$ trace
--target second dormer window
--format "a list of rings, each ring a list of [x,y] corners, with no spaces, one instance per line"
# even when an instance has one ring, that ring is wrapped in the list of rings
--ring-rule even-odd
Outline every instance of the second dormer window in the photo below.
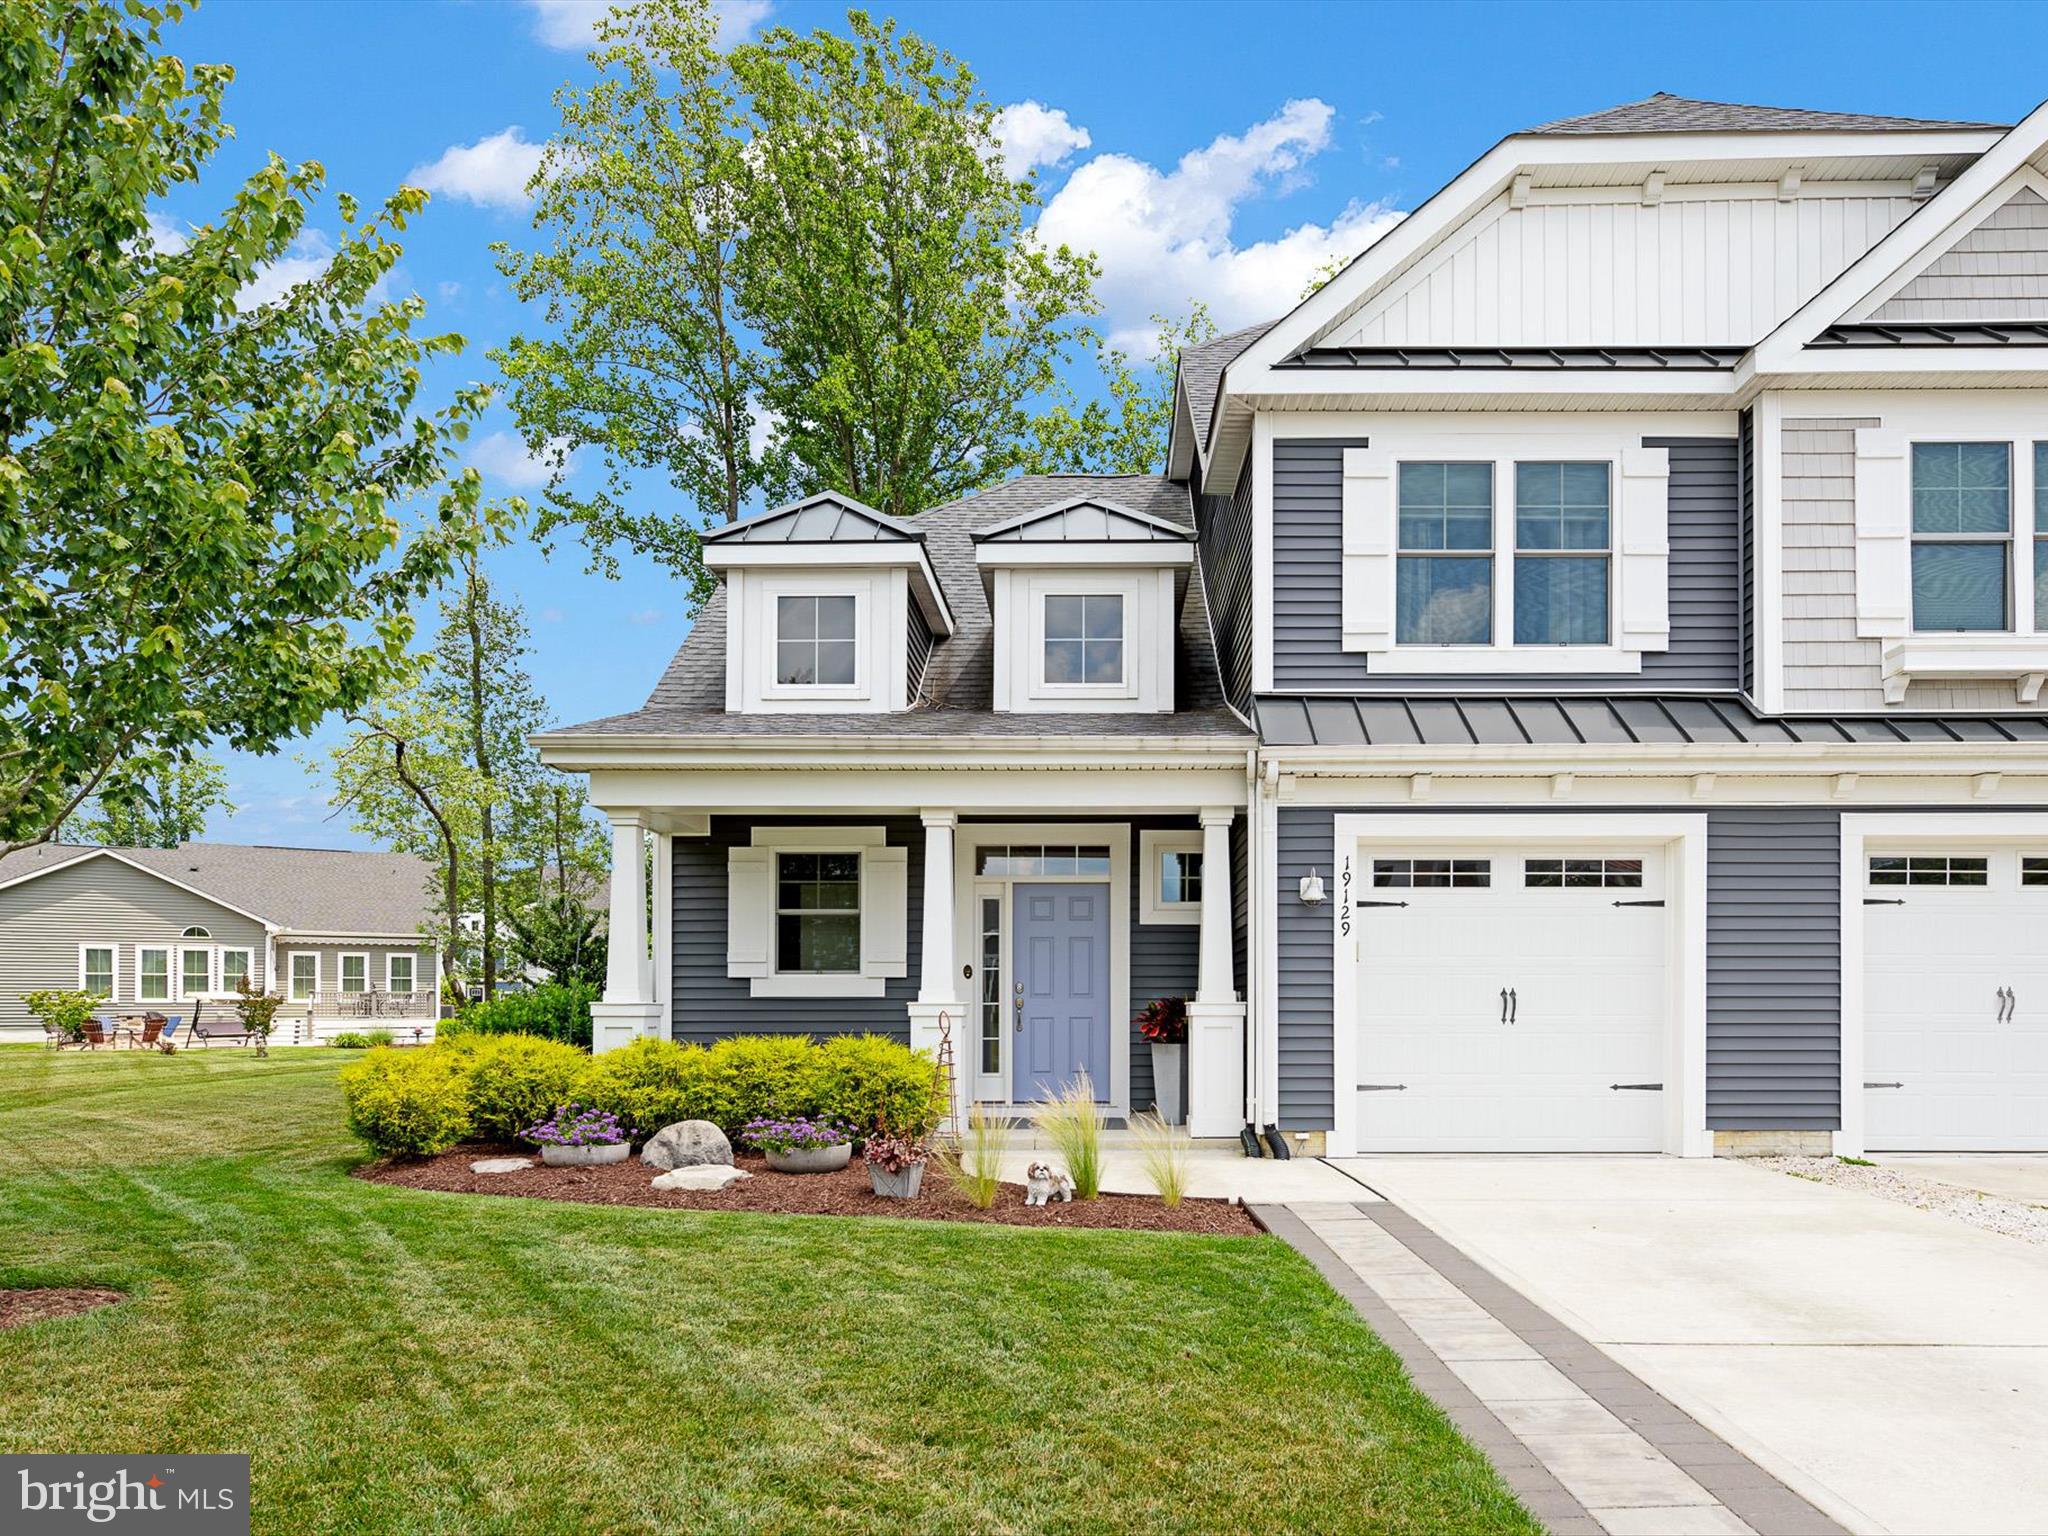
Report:
[[[1087,594],[1048,594],[1044,599],[1044,682],[1051,687],[1122,687],[1125,681],[1124,597],[1118,593],[1091,593]]]
[[[777,598],[776,677],[779,687],[852,687],[858,677],[857,598],[849,593],[824,595],[784,595]]]

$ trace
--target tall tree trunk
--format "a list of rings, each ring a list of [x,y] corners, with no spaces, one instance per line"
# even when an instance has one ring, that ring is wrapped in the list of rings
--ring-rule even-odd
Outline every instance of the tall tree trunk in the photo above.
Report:
[[[491,760],[486,737],[483,663],[482,606],[488,590],[473,555],[470,563],[466,624],[469,641],[469,708],[474,764],[485,787],[481,810],[481,969],[485,1001],[494,997],[497,977],[496,928],[496,897],[497,855],[495,847]]]

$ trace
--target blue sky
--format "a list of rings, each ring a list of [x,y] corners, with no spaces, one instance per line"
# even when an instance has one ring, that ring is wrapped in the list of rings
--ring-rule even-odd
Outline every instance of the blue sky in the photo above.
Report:
[[[1353,253],[1510,131],[1662,91],[1714,99],[1928,117],[2014,121],[2039,102],[2048,9],[2035,5],[1694,5],[1155,3],[951,3],[874,6],[971,63],[992,101],[1011,108],[1011,154],[1039,166],[1048,232],[1101,253],[1106,327],[1134,335],[1150,312],[1204,299],[1229,326],[1284,312],[1329,252]],[[324,162],[331,186],[372,203],[409,178],[437,188],[432,207],[409,233],[398,286],[426,297],[432,321],[469,337],[468,356],[434,376],[433,389],[492,374],[485,351],[533,320],[503,290],[487,246],[521,239],[528,223],[515,188],[556,119],[551,92],[588,74],[581,50],[592,5],[575,0],[210,0],[170,41],[183,58],[236,66],[227,114],[238,130],[207,183],[172,202],[169,216],[202,219],[267,152]],[[687,629],[685,604],[665,575],[628,565],[616,583],[587,573],[574,545],[548,558],[526,544],[494,558],[498,585],[525,604],[537,644],[531,670],[563,722],[636,708]],[[210,837],[336,847],[359,842],[326,810],[324,784],[290,753],[228,760],[239,814],[215,818]],[[799,0],[725,0],[728,29],[833,26],[844,8]],[[472,457],[500,492],[531,491],[533,474],[501,411]],[[319,261],[318,234],[301,257]]]

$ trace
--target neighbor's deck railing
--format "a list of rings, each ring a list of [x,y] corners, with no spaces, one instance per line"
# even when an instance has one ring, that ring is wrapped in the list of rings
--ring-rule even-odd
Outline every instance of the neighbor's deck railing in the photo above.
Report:
[[[374,990],[355,992],[324,990],[313,993],[311,997],[291,1000],[304,1006],[314,1019],[434,1019],[438,1012],[437,994],[430,988],[408,992]]]

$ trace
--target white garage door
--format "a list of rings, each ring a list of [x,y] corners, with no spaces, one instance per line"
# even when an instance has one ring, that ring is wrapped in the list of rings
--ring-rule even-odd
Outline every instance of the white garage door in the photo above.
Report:
[[[1655,1151],[1661,1146],[1668,1002],[1666,979],[1668,920],[1662,851],[1539,846],[1461,851],[1362,847],[1359,929],[1359,1146],[1362,1151]]]
[[[1937,850],[1921,845],[1869,849],[1865,895],[1865,1062],[1866,1144],[1873,1150],[2048,1150],[2048,848],[1961,846]]]

